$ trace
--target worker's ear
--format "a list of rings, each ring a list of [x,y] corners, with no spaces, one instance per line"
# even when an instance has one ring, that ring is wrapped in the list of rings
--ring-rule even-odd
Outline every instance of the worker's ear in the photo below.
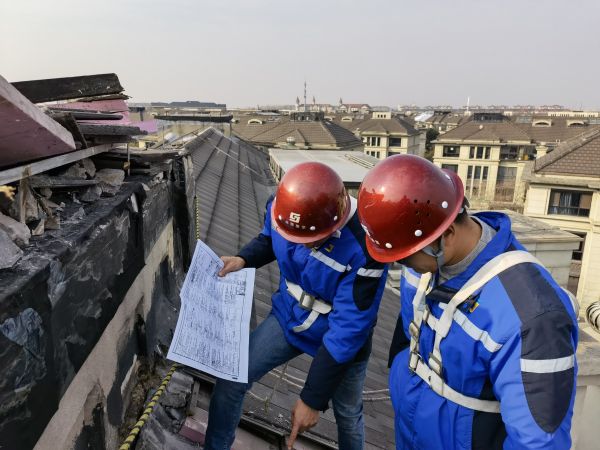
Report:
[[[453,222],[443,234],[444,240],[444,244],[447,248],[448,246],[453,247],[455,244],[457,233],[456,224],[454,223]]]

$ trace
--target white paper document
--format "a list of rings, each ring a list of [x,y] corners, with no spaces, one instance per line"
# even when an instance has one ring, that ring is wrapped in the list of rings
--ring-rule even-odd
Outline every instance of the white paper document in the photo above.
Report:
[[[255,269],[245,269],[227,274],[225,277],[218,277],[217,273],[223,266],[223,262],[206,244],[198,240],[196,246],[194,256],[181,291],[181,307],[176,328],[167,358],[224,379],[246,383],[248,374],[248,361],[249,327],[255,275]]]

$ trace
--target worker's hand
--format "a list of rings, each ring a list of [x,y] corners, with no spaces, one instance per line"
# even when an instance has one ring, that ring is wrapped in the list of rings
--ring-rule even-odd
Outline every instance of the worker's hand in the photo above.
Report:
[[[231,272],[235,272],[245,267],[245,260],[238,256],[222,256],[221,259],[224,263],[224,266],[218,274],[218,276],[222,277]]]
[[[292,411],[292,430],[288,442],[288,450],[292,449],[298,434],[303,432],[311,428],[316,425],[319,419],[319,411],[313,409],[307,405],[300,399],[298,399]]]

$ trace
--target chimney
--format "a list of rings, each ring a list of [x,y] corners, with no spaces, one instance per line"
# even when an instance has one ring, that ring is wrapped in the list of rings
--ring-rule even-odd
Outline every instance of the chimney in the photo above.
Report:
[[[546,146],[544,142],[543,142],[536,146],[536,158],[540,158],[546,155],[548,151],[548,147]]]

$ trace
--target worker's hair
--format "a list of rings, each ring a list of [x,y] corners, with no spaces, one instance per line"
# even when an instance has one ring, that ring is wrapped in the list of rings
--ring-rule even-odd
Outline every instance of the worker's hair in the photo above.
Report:
[[[454,223],[460,224],[464,224],[467,219],[469,216],[468,212],[468,208],[470,205],[468,199],[464,197],[461,210],[458,214],[454,221]]]

